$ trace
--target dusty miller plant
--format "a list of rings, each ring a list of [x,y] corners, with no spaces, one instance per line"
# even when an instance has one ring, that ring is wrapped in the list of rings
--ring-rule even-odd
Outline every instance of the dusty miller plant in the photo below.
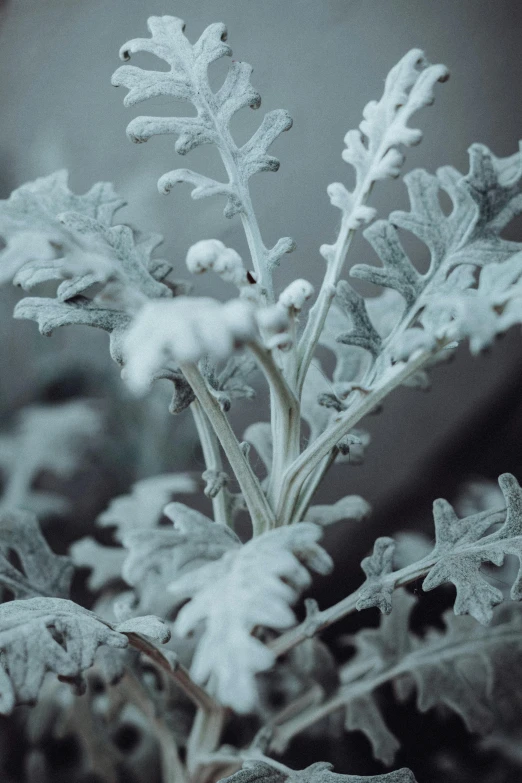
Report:
[[[93,771],[104,781],[116,779],[118,757],[97,754],[122,712],[145,725],[158,751],[163,782],[207,783],[226,779],[233,783],[355,783],[363,780],[402,783],[415,780],[408,768],[369,777],[335,773],[326,760],[296,771],[277,760],[298,733],[332,726],[325,718],[342,715],[345,731],[361,730],[369,737],[375,757],[392,768],[399,744],[380,711],[378,689],[391,682],[400,701],[415,692],[420,711],[443,705],[459,714],[471,732],[491,733],[500,719],[494,706],[503,671],[520,655],[522,573],[514,573],[508,598],[493,584],[481,566],[522,554],[522,491],[512,474],[499,476],[503,502],[460,518],[444,499],[434,503],[435,543],[411,562],[397,559],[393,537],[380,537],[362,564],[365,579],[355,593],[324,609],[306,598],[306,618],[298,623],[294,608],[316,574],[329,574],[334,564],[320,543],[323,527],[340,520],[362,520],[370,511],[362,497],[348,496],[330,505],[312,505],[317,488],[334,461],[359,462],[369,441],[359,422],[401,384],[425,389],[431,369],[466,339],[475,354],[522,318],[522,253],[518,244],[502,237],[503,228],[522,210],[522,156],[498,158],[483,145],[472,145],[468,173],[442,166],[434,175],[418,169],[404,176],[411,208],[378,219],[370,197],[381,180],[400,176],[406,150],[422,140],[413,115],[433,102],[437,85],[449,78],[445,66],[429,64],[420,50],[409,51],[388,74],[381,99],[368,102],[359,128],[346,133],[343,159],[355,173],[352,191],[338,181],[327,188],[332,205],[341,212],[336,241],[320,246],[325,275],[318,292],[303,278],[275,291],[272,271],[295,246],[287,236],[266,247],[252,204],[248,181],[259,172],[277,171],[280,162],[267,151],[293,121],[285,110],[268,111],[253,136],[238,148],[229,123],[239,109],[260,107],[260,96],[250,83],[251,66],[233,59],[221,88],[214,92],[208,81],[209,64],[231,53],[224,24],[211,24],[192,45],[179,18],[150,17],[148,37],[131,40],[119,52],[125,62],[140,51],[153,54],[169,66],[157,72],[126,64],[113,73],[112,84],[126,88],[126,107],[160,96],[189,103],[188,117],[137,116],[126,128],[130,140],[142,143],[161,133],[175,136],[174,151],[183,156],[202,143],[216,145],[225,166],[226,182],[183,167],[162,174],[157,187],[165,195],[178,183],[190,184],[192,198],[224,197],[225,217],[241,220],[250,252],[246,261],[216,238],[204,238],[187,251],[188,272],[219,275],[232,293],[227,302],[187,294],[187,285],[171,279],[172,264],[156,254],[162,237],[115,222],[123,202],[108,183],[95,184],[84,196],[70,192],[65,171],[25,184],[0,204],[1,276],[26,290],[55,280],[56,296],[23,298],[15,308],[15,317],[35,320],[44,336],[66,324],[86,324],[109,332],[111,354],[130,388],[143,395],[156,378],[172,381],[171,413],[192,412],[206,464],[204,474],[169,474],[143,479],[99,516],[96,525],[114,530],[114,547],[88,538],[75,543],[68,558],[51,553],[23,492],[7,492],[0,522],[0,584],[13,598],[0,605],[0,711],[8,715],[17,704],[36,703],[27,728],[33,739],[67,724],[79,733]],[[456,589],[455,607],[444,615],[444,627],[421,635],[410,630],[409,617],[417,599],[403,587],[420,578],[425,591],[450,582]],[[354,634],[352,657],[340,666],[317,635],[354,611],[376,606],[384,615],[380,626]],[[252,377],[260,370],[270,391],[270,411],[241,435],[234,431],[229,413],[235,399],[253,397]],[[97,597],[91,612],[69,600],[74,565],[90,567],[89,586]],[[379,256],[380,265],[345,266],[352,239],[360,230]],[[412,233],[430,249],[430,267],[421,274],[402,246],[398,228]],[[212,501],[212,519],[174,498],[177,494],[203,493]],[[326,380],[315,355],[318,345],[329,349],[337,359],[331,380]],[[253,715],[235,746],[223,738],[228,724]],[[236,516],[247,511],[252,535],[243,542],[233,529]],[[378,286],[378,296],[363,297],[348,279],[366,280]],[[36,754],[28,767],[31,780],[45,779],[45,761]],[[285,694],[284,705],[275,709],[268,698],[275,685]],[[253,468],[252,447],[265,467],[261,474]],[[449,215],[441,208],[441,191],[452,201]],[[68,687],[86,693],[79,703]]]

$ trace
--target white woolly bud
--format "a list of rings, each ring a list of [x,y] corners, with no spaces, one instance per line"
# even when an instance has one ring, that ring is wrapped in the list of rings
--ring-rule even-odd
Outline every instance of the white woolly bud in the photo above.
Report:
[[[199,274],[211,269],[225,281],[241,287],[248,283],[247,274],[240,256],[234,249],[226,247],[220,240],[214,239],[200,240],[190,248],[187,254],[186,261],[187,268],[194,274]]]
[[[286,350],[291,346],[292,342],[288,331],[290,324],[287,310],[282,307],[278,304],[263,308],[257,310],[256,316],[258,325],[263,335],[266,346],[270,349],[278,347],[282,350]]]
[[[305,303],[314,294],[314,288],[309,282],[303,279],[297,279],[290,284],[281,294],[278,301],[279,305],[289,311],[299,312],[303,307]]]
[[[287,315],[281,308],[276,305],[272,305],[258,310],[256,314],[258,324],[260,328],[269,335],[279,334],[287,330],[289,326],[289,320]]]

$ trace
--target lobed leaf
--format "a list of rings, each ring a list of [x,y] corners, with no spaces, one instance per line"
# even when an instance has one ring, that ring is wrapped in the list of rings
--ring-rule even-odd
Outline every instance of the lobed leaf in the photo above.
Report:
[[[227,553],[217,560],[176,579],[169,588],[177,601],[191,599],[180,611],[174,628],[182,637],[193,631],[201,621],[205,621],[205,628],[197,647],[190,673],[196,681],[203,683],[211,676],[216,685],[216,696],[221,703],[231,706],[238,712],[245,713],[253,710],[256,702],[255,673],[271,668],[275,659],[273,653],[251,633],[258,626],[279,630],[292,626],[296,618],[290,607],[311,583],[310,570],[322,573],[330,572],[332,565],[331,559],[317,543],[322,533],[318,527],[309,523],[302,523],[291,527],[272,530]],[[216,648],[220,650],[220,656],[215,655]]]
[[[522,616],[518,606],[510,605],[499,607],[494,612],[491,626],[486,629],[469,618],[455,616],[451,610],[444,613],[444,630],[429,629],[423,637],[414,634],[409,627],[411,613],[417,602],[416,598],[402,589],[396,592],[392,613],[382,618],[379,629],[363,629],[352,638],[357,654],[341,670],[341,687],[335,698],[337,703],[345,702],[347,711],[346,729],[363,731],[372,743],[374,755],[384,763],[391,764],[398,746],[397,740],[385,724],[379,705],[377,689],[383,682],[392,681],[397,697],[402,700],[408,698],[414,688],[417,692],[417,706],[422,712],[443,704],[461,717],[469,731],[482,734],[490,732],[494,723],[496,692],[503,688],[509,673],[508,659],[516,660],[520,657]],[[352,675],[362,663],[366,666],[367,673],[353,681]]]
[[[122,534],[122,541],[127,553],[122,568],[122,575],[126,582],[135,589],[133,595],[128,597],[127,610],[134,616],[151,613],[171,619],[180,604],[166,589],[173,580],[210,562],[218,560],[226,553],[240,546],[240,541],[230,528],[212,521],[200,513],[181,503],[168,503],[163,513],[173,522],[173,526],[153,529],[128,530]]]
[[[36,597],[53,597],[64,598],[68,596],[72,577],[73,565],[68,557],[56,555],[50,549],[40,530],[37,519],[33,514],[18,510],[11,510],[0,513],[0,585],[10,591],[17,600]],[[10,561],[10,552],[15,552],[19,559],[20,569]]]
[[[62,678],[73,681],[78,680],[84,671],[92,665],[97,649],[102,645],[123,649],[128,643],[126,636],[113,630],[89,611],[68,600],[59,598],[30,598],[25,600],[11,601],[0,606],[0,712],[8,715],[16,704],[36,701],[46,672],[53,672]]]

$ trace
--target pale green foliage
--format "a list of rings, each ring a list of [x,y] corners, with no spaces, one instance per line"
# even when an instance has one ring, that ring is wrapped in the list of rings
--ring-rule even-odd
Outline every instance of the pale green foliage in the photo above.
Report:
[[[238,213],[248,214],[252,209],[248,189],[248,179],[259,171],[278,171],[279,161],[266,152],[274,140],[293,123],[286,110],[275,110],[267,113],[255,134],[239,149],[233,140],[228,126],[233,115],[244,107],[259,108],[261,99],[250,83],[251,65],[233,60],[223,86],[215,94],[210,88],[207,71],[209,64],[224,56],[231,56],[232,52],[226,41],[226,27],[222,24],[210,25],[192,46],[183,33],[185,24],[176,17],[150,17],[148,22],[151,38],[131,40],[120,49],[120,58],[130,60],[130,55],[141,51],[150,52],[169,63],[170,72],[147,71],[130,65],[120,67],[113,76],[112,84],[130,89],[124,103],[129,106],[152,97],[167,96],[192,103],[197,111],[197,117],[137,117],[128,125],[127,134],[134,142],[142,142],[157,134],[176,134],[175,151],[183,155],[201,144],[212,143],[220,150],[229,179],[229,183],[222,183],[187,169],[177,169],[162,176],[158,182],[159,192],[168,193],[177,182],[186,182],[194,186],[192,197],[196,199],[212,195],[224,195],[227,199],[224,216],[231,217]],[[258,248],[260,255],[259,280],[270,285],[270,271],[284,253],[292,251],[295,243],[288,237],[280,239],[273,248],[267,249],[258,237]]]
[[[217,684],[216,695],[222,703],[232,706],[239,712],[248,712],[254,708],[256,697],[254,675],[271,667],[275,659],[273,654],[262,642],[251,635],[257,625],[279,630],[292,626],[296,618],[290,607],[311,583],[310,570],[325,574],[329,572],[333,564],[326,552],[316,543],[321,533],[317,526],[303,522],[298,527],[275,530],[223,555],[220,559],[176,579],[169,588],[177,600],[192,598],[181,610],[175,624],[175,630],[182,635],[194,630],[202,619],[206,625],[193,662],[191,674],[199,682],[204,682],[213,674]],[[220,649],[220,655],[216,658],[215,650]],[[219,602],[213,598],[218,591]]]
[[[0,257],[2,271],[0,278],[3,283],[14,277],[14,282],[24,288],[30,288],[40,282],[54,279],[63,280],[74,272],[78,265],[86,265],[92,262],[105,263],[105,255],[101,248],[95,248],[73,231],[68,230],[65,216],[71,213],[80,214],[102,226],[110,226],[116,211],[125,203],[114,191],[110,183],[97,183],[85,196],[77,196],[70,191],[67,184],[67,171],[60,171],[50,176],[40,178],[23,186],[12,193],[9,199],[0,202],[0,233],[7,244]],[[69,283],[62,284],[57,297],[61,299]]]
[[[200,297],[196,301],[188,297],[179,297],[169,302],[152,302],[143,307],[126,334],[123,348],[125,363],[125,377],[130,387],[138,393],[146,390],[154,377],[158,375],[170,360],[175,366],[185,363],[195,363],[206,357],[215,363],[229,358],[235,348],[257,337],[257,327],[252,306],[238,299],[222,304],[213,299]]]
[[[159,134],[176,135],[174,150],[182,156],[203,143],[217,146],[229,181],[220,182],[188,169],[175,169],[159,178],[160,193],[183,181],[193,186],[192,197],[225,196],[225,217],[239,216],[245,230],[250,259],[216,239],[202,239],[187,250],[186,266],[191,274],[214,273],[235,290],[229,302],[189,295],[186,285],[168,280],[172,265],[154,255],[162,238],[113,222],[123,201],[103,182],[81,197],[70,192],[64,171],[23,186],[0,204],[0,282],[11,280],[26,289],[55,280],[57,296],[22,298],[14,316],[36,320],[43,335],[70,323],[104,328],[111,336],[111,353],[131,389],[143,394],[155,379],[169,379],[175,388],[170,412],[192,411],[205,460],[201,478],[187,473],[149,477],[112,502],[96,523],[113,531],[115,547],[86,537],[71,548],[74,564],[90,568],[89,587],[97,593],[97,616],[66,600],[72,570],[69,560],[52,554],[32,517],[14,509],[42,503],[30,486],[40,468],[69,475],[89,438],[99,429],[99,418],[82,403],[28,412],[13,437],[0,440],[0,458],[9,477],[0,526],[0,585],[17,599],[0,605],[0,700],[3,711],[36,698],[47,670],[78,685],[99,647],[125,647],[128,641],[154,662],[155,672],[193,701],[198,710],[189,738],[176,724],[180,704],[162,687],[150,688],[144,674],[125,678],[121,696],[148,720],[159,740],[165,777],[184,783],[215,783],[223,773],[231,783],[378,783],[414,783],[407,769],[367,778],[336,774],[323,761],[296,772],[260,752],[282,753],[295,735],[342,711],[346,729],[365,732],[378,759],[391,765],[399,745],[380,712],[378,687],[391,681],[399,699],[415,690],[420,711],[443,705],[457,712],[472,732],[489,730],[499,718],[496,694],[509,706],[502,674],[520,650],[520,610],[501,603],[505,596],[480,569],[514,554],[520,563],[517,575],[505,568],[513,601],[522,599],[522,489],[509,473],[499,478],[507,509],[474,509],[460,519],[446,500],[434,502],[435,544],[430,551],[418,537],[412,547],[383,535],[361,565],[367,578],[356,592],[324,611],[307,598],[305,620],[296,626],[295,605],[312,583],[311,572],[329,574],[333,561],[319,543],[323,527],[342,520],[361,522],[371,511],[365,499],[352,494],[330,504],[310,505],[323,477],[333,462],[360,463],[371,438],[359,425],[399,384],[428,388],[428,369],[450,356],[464,338],[475,355],[522,318],[522,255],[520,243],[505,240],[503,230],[522,210],[522,152],[500,159],[479,143],[471,146],[468,174],[444,166],[433,175],[419,169],[404,176],[411,208],[380,220],[368,202],[378,181],[400,176],[405,150],[421,141],[422,131],[409,126],[416,112],[433,103],[437,83],[447,81],[447,68],[429,64],[420,50],[412,50],[388,73],[382,97],[367,104],[359,128],[346,133],[343,158],[355,171],[353,190],[334,182],[327,193],[342,215],[336,240],[319,248],[327,267],[314,303],[312,284],[299,277],[278,293],[273,287],[273,268],[295,244],[286,236],[267,249],[252,206],[248,182],[255,173],[279,169],[268,148],[293,123],[285,110],[269,111],[250,140],[238,147],[229,126],[237,111],[260,106],[248,63],[233,61],[217,92],[209,84],[208,65],[231,53],[224,24],[211,24],[192,45],[179,18],[150,17],[150,37],[131,40],[119,51],[123,61],[144,51],[167,63],[168,70],[153,71],[125,64],[114,73],[112,84],[127,87],[126,106],[163,96],[193,104],[195,115],[134,118],[127,127],[128,138],[139,143]],[[444,629],[415,634],[408,628],[414,598],[397,588],[422,577],[425,591],[449,582],[457,589],[454,611],[444,615]],[[352,611],[373,607],[387,614],[378,628],[354,635],[355,656],[340,668],[314,634]],[[269,422],[257,415],[239,441],[227,415],[233,399],[255,397],[249,380],[255,368],[262,372],[270,390]],[[373,297],[362,296],[342,276],[354,232],[368,224],[364,234],[382,265],[355,264],[349,274],[385,289]],[[220,745],[226,715],[231,711],[263,718],[268,722],[247,749]],[[423,273],[401,244],[402,231],[410,232],[428,247],[431,263]],[[212,507],[213,519],[171,498],[202,490]],[[248,511],[254,537],[243,543],[233,530],[237,511]],[[332,378],[328,378],[315,352],[318,345],[336,355]],[[105,654],[106,681],[122,674],[122,659]],[[286,701],[276,712],[269,698],[278,691]],[[111,781],[114,762],[97,771]],[[28,773],[37,779],[40,768],[36,760]],[[442,206],[441,195],[452,202],[449,214]],[[170,642],[165,654],[154,644]]]
[[[100,411],[87,401],[82,400],[53,405],[41,405],[27,406],[19,412],[11,431],[0,436],[0,466],[5,482],[0,504],[2,508],[23,508],[33,511],[42,517],[52,513],[62,513],[69,507],[66,498],[55,492],[44,491],[33,486],[35,481],[43,471],[49,472],[62,479],[71,477],[81,467],[83,455],[99,442],[103,423]]]
[[[398,149],[401,145],[408,147],[421,143],[422,135],[421,130],[409,128],[407,124],[415,112],[434,101],[434,84],[447,80],[449,73],[443,65],[430,66],[421,50],[413,49],[391,70],[386,80],[384,92],[380,101],[369,101],[363,112],[364,119],[357,130],[350,130],[345,137],[346,148],[341,157],[356,170],[356,183],[352,194],[340,183],[332,183],[328,188],[328,193],[333,204],[349,217],[348,228],[355,228],[374,219],[376,211],[358,203],[359,191],[369,190],[376,181],[399,176],[405,157]],[[321,252],[326,259],[335,251],[332,246],[322,245]]]
[[[219,560],[226,552],[239,548],[240,541],[230,528],[210,520],[198,512],[180,503],[169,503],[163,512],[173,523],[173,527],[163,527],[148,531],[144,530],[126,533],[121,540],[127,551],[121,572],[126,582],[134,588],[134,594],[129,597],[129,609],[134,614],[151,612],[170,619],[180,602],[167,589],[172,580],[209,562]],[[118,611],[122,611],[121,598]]]
[[[441,499],[434,501],[435,544],[431,552],[419,561],[413,564],[420,574],[427,573],[422,586],[424,590],[430,590],[446,582],[451,582],[456,586],[455,614],[470,614],[483,624],[487,624],[491,619],[494,606],[503,600],[503,592],[492,585],[480,571],[482,564],[488,562],[501,566],[506,555],[515,555],[521,564],[511,589],[511,600],[521,600],[522,548],[522,491],[516,479],[510,474],[503,474],[499,479],[499,484],[505,499],[506,509],[485,510],[460,520],[451,505],[446,501]],[[393,560],[395,544],[392,538],[381,537],[376,541],[373,553],[361,563],[368,578],[359,591],[358,608],[377,606],[385,613],[391,611],[393,590],[410,566],[395,572]]]
[[[103,527],[115,526],[117,538],[121,540],[124,535],[156,526],[165,506],[176,493],[195,493],[198,485],[193,476],[187,473],[159,475],[142,480],[133,485],[130,493],[113,499],[108,508],[100,514],[97,520],[97,524]]]

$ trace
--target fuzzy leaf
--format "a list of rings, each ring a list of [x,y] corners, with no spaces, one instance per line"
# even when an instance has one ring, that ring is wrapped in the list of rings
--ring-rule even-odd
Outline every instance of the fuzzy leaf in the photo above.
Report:
[[[333,766],[327,762],[317,762],[302,770],[292,771],[288,774],[277,769],[264,762],[250,761],[243,764],[243,769],[229,777],[223,779],[221,783],[416,783],[412,772],[405,768],[385,774],[366,776],[337,774],[332,772]]]
[[[128,125],[127,134],[132,141],[146,141],[156,134],[174,134],[178,136],[175,146],[176,151],[183,155],[201,144],[214,143],[229,157],[231,151],[243,186],[251,176],[259,171],[276,171],[280,163],[266,152],[280,133],[291,128],[292,121],[286,111],[278,110],[267,113],[259,129],[242,147],[237,148],[232,140],[228,125],[234,114],[244,107],[259,108],[260,97],[250,84],[251,65],[233,60],[223,85],[216,93],[211,90],[207,73],[208,65],[219,57],[232,55],[231,49],[225,42],[227,29],[221,24],[210,25],[193,46],[184,35],[184,23],[174,16],[150,17],[147,24],[152,37],[145,39],[134,39],[123,46],[119,55],[127,61],[134,52],[147,51],[166,61],[171,66],[168,72],[147,71],[128,65],[121,66],[113,75],[112,82],[115,86],[125,86],[129,92],[124,102],[127,106],[152,97],[165,96],[192,102],[197,112],[196,117],[138,117]],[[158,184],[160,192],[167,193],[177,182],[187,182],[193,185],[192,198],[200,198],[212,195],[224,195],[228,198],[224,214],[228,217],[244,210],[242,185],[231,175],[230,183],[221,183],[186,169],[178,169],[163,175]]]
[[[351,332],[337,336],[337,341],[348,345],[357,346],[366,350],[374,356],[379,354],[381,346],[381,338],[370,319],[365,304],[364,298],[360,295],[345,281],[341,281],[337,287],[337,303],[350,319],[353,325]]]
[[[378,296],[364,299],[346,281],[339,281],[335,300],[329,311],[324,329],[318,342],[329,349],[336,356],[336,365],[333,375],[333,388],[340,401],[344,400],[363,380],[365,372],[370,368],[373,358],[379,354],[383,342],[401,319],[404,309],[404,299],[395,291],[390,289],[383,292]]]
[[[120,496],[111,501],[109,507],[97,517],[97,525],[104,527],[115,526],[117,539],[121,541],[126,534],[143,530],[148,530],[157,526],[162,515],[165,507],[175,493],[195,493],[198,488],[198,483],[190,473],[176,473],[160,475],[145,479],[134,484],[130,494]]]
[[[80,246],[77,240],[58,218],[61,213],[74,212],[88,217],[105,225],[110,225],[115,214],[125,203],[114,191],[110,183],[97,183],[86,195],[78,196],[69,191],[67,182],[69,174],[65,171],[59,171],[49,176],[39,178],[16,189],[7,200],[0,201],[0,235],[6,244],[0,255],[0,282],[6,282],[28,263],[35,272],[40,268],[41,274],[36,282],[62,278],[61,267],[68,254],[74,251],[78,254],[89,253],[90,249],[84,245]]]
[[[257,326],[252,306],[243,300],[235,299],[224,304],[207,297],[192,298],[180,296],[173,300],[149,302],[140,311],[126,334],[124,343],[125,377],[130,387],[139,394],[145,392],[154,377],[161,373],[166,364],[196,363],[206,355],[215,362],[229,358],[235,347],[252,340],[257,336]]]
[[[361,566],[367,577],[365,583],[361,586],[357,603],[357,610],[377,606],[381,612],[388,614],[392,607],[392,596],[395,585],[384,578],[393,572],[393,559],[395,544],[392,538],[382,537],[376,540],[373,553],[362,561]]]
[[[0,585],[13,593],[14,598],[21,599],[37,597],[55,597],[64,598],[68,596],[73,569],[72,563],[68,557],[56,555],[52,552],[42,534],[36,517],[29,513],[17,510],[0,513]],[[9,561],[10,552],[15,552],[19,559],[21,570]]]
[[[417,691],[417,706],[422,712],[442,704],[461,716],[469,731],[484,734],[492,729],[496,689],[500,688],[509,676],[509,668],[505,665],[508,655],[520,657],[522,617],[519,606],[509,605],[495,609],[491,626],[486,629],[469,618],[457,617],[449,610],[444,615],[444,631],[431,629],[421,638],[409,630],[410,615],[417,602],[411,594],[399,589],[396,594],[393,609],[390,615],[383,617],[379,628],[361,630],[353,639],[356,655],[341,671],[341,689],[335,697],[336,703],[345,700],[349,712],[350,728],[363,730],[371,740],[376,757],[388,763],[394,740],[378,711],[374,722],[367,721],[365,715],[352,711],[353,700],[365,700],[372,705],[372,710],[378,710],[376,688],[385,681],[388,671],[398,697],[403,699],[409,696],[413,685]],[[368,672],[354,681],[351,672],[356,672],[361,664],[367,666]]]
[[[39,284],[52,280],[60,280],[56,296],[60,302],[73,299],[95,283],[107,284],[109,280],[118,280],[120,288],[124,285],[135,289],[145,296],[171,296],[172,292],[156,278],[164,277],[170,270],[169,265],[150,256],[163,239],[159,235],[139,234],[127,226],[112,226],[113,214],[126,203],[118,197],[108,183],[99,183],[83,196],[76,196],[67,188],[67,173],[63,171],[27,184],[12,193],[9,199],[0,203],[0,234],[8,244],[0,257],[0,267],[3,260],[6,267],[0,274],[0,282],[14,276],[14,283],[28,290]],[[114,284],[110,295],[116,294]]]
[[[65,679],[76,680],[92,665],[98,647],[105,645],[116,648],[127,647],[127,638],[99,620],[95,615],[70,601],[58,598],[31,598],[26,600],[9,602],[0,606],[0,712],[8,715],[16,704],[35,701],[46,673],[50,671]]]
[[[72,560],[77,567],[88,567],[91,571],[87,583],[90,590],[95,592],[115,581],[121,580],[121,571],[125,558],[125,551],[119,547],[104,546],[90,537],[85,537],[73,544],[69,550]]]
[[[178,154],[184,155],[201,144],[215,143],[226,166],[229,182],[221,182],[185,168],[169,171],[158,180],[158,190],[166,195],[178,182],[193,185],[191,195],[195,199],[216,195],[227,197],[223,215],[228,218],[251,209],[248,181],[258,171],[278,171],[279,161],[268,153],[268,149],[281,133],[291,128],[292,120],[285,110],[275,110],[267,113],[258,129],[248,141],[240,147],[236,145],[229,127],[232,117],[241,109],[248,106],[254,109],[260,107],[261,99],[250,83],[252,68],[247,63],[232,61],[222,87],[215,93],[209,84],[208,65],[219,58],[233,54],[226,41],[226,27],[219,23],[210,25],[192,46],[184,34],[185,25],[180,19],[171,16],[149,17],[148,24],[151,37],[129,41],[120,51],[120,57],[127,61],[134,52],[148,51],[169,64],[170,71],[147,71],[128,65],[121,66],[113,75],[112,84],[130,89],[124,103],[128,106],[151,97],[164,96],[191,102],[196,110],[196,116],[182,117],[137,117],[127,126],[127,135],[133,142],[143,142],[158,134],[173,134],[177,136],[174,148]],[[257,251],[261,265],[259,283],[271,290],[271,273],[284,253],[290,252],[296,247],[292,239],[283,236],[272,248],[267,248],[258,236]]]
[[[424,580],[423,589],[429,590],[445,582],[452,582],[457,590],[454,610],[457,615],[468,613],[485,625],[491,620],[494,606],[503,600],[503,592],[490,584],[480,571],[483,563],[490,562],[498,566],[502,565],[505,555],[515,555],[520,561],[519,571],[511,590],[511,600],[520,600],[522,596],[522,492],[515,478],[509,474],[503,474],[498,481],[506,502],[505,520],[498,530],[487,534],[490,529],[504,518],[504,511],[485,511],[459,520],[450,504],[443,500],[434,501],[434,517],[437,543],[428,558],[438,560]]]
[[[306,520],[322,526],[326,526],[341,520],[360,521],[367,517],[371,510],[369,504],[362,497],[355,495],[351,495],[341,499],[334,504],[328,505],[320,505],[310,507],[306,514]]]
[[[173,523],[173,527],[163,527],[155,529],[128,530],[121,535],[127,554],[122,570],[122,576],[134,589],[131,608],[133,616],[151,612],[170,619],[179,605],[168,591],[167,587],[174,579],[207,563],[221,558],[223,554],[240,546],[240,541],[230,528],[212,521],[203,515],[181,503],[169,503],[163,512]]]
[[[469,336],[471,351],[476,352],[490,344],[494,337],[522,319],[517,288],[521,273],[519,252],[521,244],[503,239],[501,232],[509,221],[522,210],[522,157],[520,152],[503,159],[497,158],[483,145],[473,145],[470,149],[470,172],[463,177],[452,167],[442,167],[435,176],[416,169],[405,176],[411,207],[409,212],[393,211],[388,221],[378,221],[365,231],[365,236],[373,246],[382,261],[383,268],[358,264],[351,269],[351,276],[397,290],[405,300],[404,321],[412,322],[418,314],[418,325],[411,335],[403,334],[394,350],[396,358],[405,358],[416,350],[431,350],[439,339],[459,340]],[[423,274],[418,272],[402,247],[397,228],[411,232],[427,245],[431,256],[429,269]],[[452,211],[446,216],[439,199],[441,190],[451,198]]]
[[[443,65],[429,65],[422,51],[414,48],[402,58],[387,76],[383,95],[379,101],[370,101],[364,108],[362,121],[358,130],[350,130],[345,137],[346,148],[343,152],[343,159],[354,167],[356,176],[355,188],[351,193],[340,183],[332,183],[327,190],[332,204],[343,211],[347,219],[347,228],[352,229],[369,222],[375,217],[375,210],[360,202],[361,193],[368,190],[374,182],[399,175],[404,159],[398,147],[410,147],[420,142],[422,138],[421,130],[408,128],[408,122],[418,110],[433,103],[435,83],[446,81],[448,77],[448,70]],[[321,252],[327,257],[331,246],[324,246]]]
[[[68,478],[78,471],[85,453],[100,436],[103,423],[101,413],[87,401],[80,400],[53,405],[38,405],[25,407],[18,415],[12,433],[0,436],[0,465],[4,478],[4,491],[1,503],[3,508],[23,508],[33,511],[42,517],[51,513],[63,513],[67,508],[67,500],[55,492],[43,492],[33,488],[33,483],[43,471],[49,472],[60,478]]]
[[[278,630],[290,627],[295,621],[295,616],[290,607],[311,583],[310,570],[325,574],[331,570],[332,560],[317,543],[321,533],[320,528],[309,523],[301,523],[297,526],[272,530],[227,553],[215,562],[203,566],[177,579],[169,588],[177,600],[192,599],[180,611],[174,627],[181,636],[195,630],[201,620],[205,622],[205,629],[197,647],[190,673],[196,681],[203,683],[211,676],[216,685],[216,696],[221,703],[232,706],[236,711],[245,713],[253,710],[256,702],[255,673],[271,668],[275,655],[260,641],[251,634],[258,625]],[[214,652],[219,648],[221,652],[217,657]]]

